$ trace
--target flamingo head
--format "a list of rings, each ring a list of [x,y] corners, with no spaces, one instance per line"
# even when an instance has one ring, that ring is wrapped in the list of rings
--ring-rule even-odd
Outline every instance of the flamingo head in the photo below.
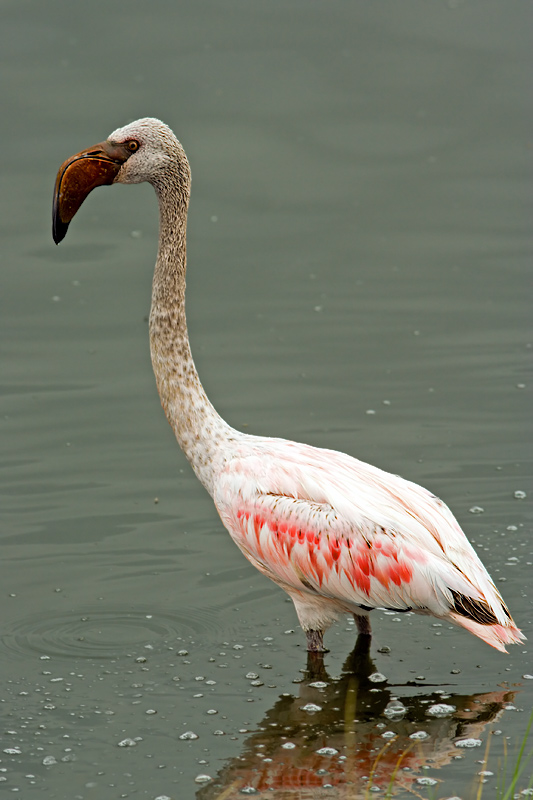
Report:
[[[53,208],[53,237],[56,244],[60,243],[65,236],[70,222],[90,192],[98,186],[116,183],[133,183],[150,182],[158,189],[168,184],[170,175],[174,174],[188,198],[190,171],[186,156],[181,145],[169,127],[155,118],[143,118],[116,130],[103,142],[83,150],[67,159],[61,166],[56,177]]]

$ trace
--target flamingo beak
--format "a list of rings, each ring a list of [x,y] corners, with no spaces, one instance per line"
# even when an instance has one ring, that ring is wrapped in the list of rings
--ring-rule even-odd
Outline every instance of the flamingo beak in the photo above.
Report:
[[[106,141],[73,155],[62,164],[58,172],[55,183],[53,207],[53,238],[56,244],[60,243],[65,236],[70,222],[90,192],[98,186],[112,184],[115,180],[122,165],[131,153],[124,145],[116,145]]]

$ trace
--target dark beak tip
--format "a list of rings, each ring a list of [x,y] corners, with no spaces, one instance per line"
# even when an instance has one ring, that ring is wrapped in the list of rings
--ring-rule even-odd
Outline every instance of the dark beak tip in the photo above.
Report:
[[[60,223],[53,226],[52,235],[56,244],[58,244],[63,241],[63,240],[67,234],[68,227],[68,223],[60,222]]]
[[[52,221],[52,232],[53,240],[57,246],[65,237],[69,226],[69,222],[65,223],[60,219],[58,211],[54,207],[54,213]]]

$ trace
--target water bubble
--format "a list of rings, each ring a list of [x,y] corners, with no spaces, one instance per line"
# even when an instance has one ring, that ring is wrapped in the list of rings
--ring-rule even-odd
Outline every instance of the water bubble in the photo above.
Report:
[[[528,680],[533,680],[533,675],[527,673],[523,675],[522,678]]]
[[[525,499],[527,496],[526,492],[521,490],[516,490],[513,495],[515,499]]]
[[[425,786],[432,786],[437,785],[438,781],[432,778],[428,777],[422,777],[417,779],[417,784]]]
[[[473,514],[479,514],[484,513],[484,508],[480,506],[473,506],[468,510]]]
[[[206,713],[209,715],[214,715],[218,713],[219,712],[215,709],[209,709]]]
[[[13,747],[11,748],[6,748],[2,751],[6,754],[11,755],[18,755],[22,753],[21,749],[18,747]]]
[[[197,783],[201,784],[206,783],[212,780],[211,776],[210,776],[206,774],[200,774],[196,776],[195,781]]]
[[[429,734],[427,732],[423,731],[417,731],[410,735],[409,738],[415,740],[424,740],[428,738],[429,738]]]
[[[308,703],[302,707],[301,706],[301,710],[311,713],[317,712],[322,710],[323,709],[319,706],[313,703]]]
[[[407,710],[405,706],[398,700],[391,700],[387,705],[383,713],[388,719],[393,720],[401,719],[405,714]]]
[[[118,746],[121,747],[133,747],[137,745],[137,743],[134,739],[130,738],[125,738],[125,739],[118,742]]]
[[[481,746],[483,740],[474,738],[466,738],[455,742],[455,747],[466,748],[471,748]]]
[[[251,685],[255,687],[263,686],[265,684],[260,680],[253,680],[252,682],[251,680]]]
[[[253,672],[248,672],[245,677],[248,679],[252,680],[260,678],[259,677],[259,675],[257,673]]]
[[[316,751],[317,754],[321,755],[325,755],[332,756],[338,754],[339,751],[332,747],[323,747]]]
[[[195,740],[199,738],[198,735],[191,731],[187,731],[185,732],[179,736],[179,739],[184,740]]]
[[[456,710],[455,706],[442,703],[438,704],[432,705],[425,711],[427,715],[435,717],[444,717],[452,715]]]
[[[375,672],[370,675],[368,679],[372,682],[377,683],[383,682],[387,680],[386,676],[379,672]]]
[[[293,749],[297,746],[294,743],[290,742],[286,742],[280,746],[284,749]]]
[[[251,786],[246,786],[248,787],[243,787],[240,791],[241,794],[248,795],[252,795],[259,794],[258,790]]]
[[[391,739],[395,737],[396,735],[396,733],[392,731],[386,731],[380,736],[383,738],[387,739]]]
[[[43,765],[47,766],[56,764],[57,762],[56,758],[53,756],[45,756],[42,761]]]
[[[310,687],[322,689],[323,688],[325,688],[329,685],[325,682],[321,681],[316,681],[314,682],[309,684]]]

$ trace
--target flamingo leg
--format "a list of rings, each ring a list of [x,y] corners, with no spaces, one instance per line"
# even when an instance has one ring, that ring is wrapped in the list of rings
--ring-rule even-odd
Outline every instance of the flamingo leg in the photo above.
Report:
[[[305,679],[310,681],[315,680],[328,681],[329,677],[324,664],[324,653],[322,652],[308,651],[307,656],[307,661]]]
[[[323,640],[323,636],[324,632],[321,630],[306,630],[307,646],[307,651],[315,653],[323,653],[330,651],[324,647]]]
[[[353,615],[358,631],[358,635],[371,636],[371,628],[370,621],[368,615],[359,615],[354,613]]]

